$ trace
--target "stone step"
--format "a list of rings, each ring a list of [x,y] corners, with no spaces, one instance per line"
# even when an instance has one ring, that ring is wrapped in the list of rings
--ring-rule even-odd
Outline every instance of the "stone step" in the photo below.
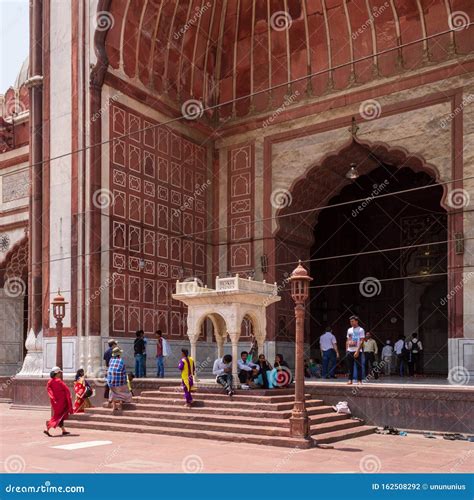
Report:
[[[92,426],[98,423],[118,423],[128,425],[136,425],[154,427],[164,427],[170,431],[173,429],[184,429],[200,431],[213,431],[222,433],[243,434],[252,434],[271,436],[289,437],[289,424],[285,427],[277,427],[269,425],[249,425],[241,421],[236,423],[220,422],[215,422],[200,420],[185,420],[165,419],[144,417],[138,418],[132,415],[124,415],[121,413],[105,415],[97,415],[86,413],[80,416],[76,415],[72,416],[71,422],[80,419],[81,422],[90,422]]]
[[[285,417],[280,416],[282,412],[277,412],[264,416],[259,412],[248,412],[241,415],[235,415],[220,411],[212,413],[205,408],[202,409],[194,408],[189,409],[184,407],[178,412],[176,407],[172,407],[172,411],[164,411],[160,408],[151,408],[147,409],[139,408],[124,408],[119,415],[134,417],[135,419],[148,418],[152,418],[166,420],[170,419],[175,420],[189,420],[209,422],[216,422],[236,424],[245,424],[258,426],[289,427],[288,419],[291,414],[284,412]],[[329,408],[326,412],[314,416],[310,416],[310,423],[315,424],[345,419],[347,416],[335,413],[329,406],[325,408]],[[113,411],[109,408],[87,408],[84,414],[97,416],[99,415],[110,416]]]
[[[371,434],[375,432],[376,427],[364,425],[360,425],[353,428],[338,430],[324,433],[320,434],[312,435],[312,439],[314,440],[316,445],[333,443],[345,440],[363,436]]]
[[[248,417],[257,416],[260,418],[273,418],[286,419],[291,416],[291,410],[278,411],[256,410],[253,408],[246,409],[234,408],[225,408],[225,414],[230,416],[243,417]],[[154,404],[149,404],[133,403],[130,405],[124,405],[124,409],[134,409],[144,411],[177,412],[177,406],[183,406],[181,401],[181,405],[173,404],[161,404],[158,406]],[[205,413],[210,414],[216,414],[221,415],[223,412],[222,408],[216,408],[205,406],[193,405],[192,410],[195,414]],[[335,413],[331,406],[326,406],[322,405],[307,409],[308,416],[318,415],[324,413],[332,412]]]
[[[171,428],[165,427],[109,422],[91,422],[82,419],[68,421],[68,427],[75,428],[82,428],[92,430],[130,432],[171,435],[196,439],[212,439],[218,441],[242,442],[272,446],[276,446],[292,448],[308,448],[312,446],[313,441],[294,438],[287,436],[260,435],[240,433],[222,432],[211,430],[202,430],[179,428],[175,427]]]
[[[253,391],[240,391],[235,393],[232,399],[236,401],[274,403],[286,403],[294,401],[294,395],[267,394],[263,395],[253,394]],[[161,391],[144,391],[137,397],[144,398],[142,397],[157,399],[168,399],[183,398],[183,393],[181,389],[176,388],[175,390]],[[229,396],[223,391],[207,393],[206,391],[193,392],[193,399],[196,401],[211,401],[228,400]],[[311,399],[311,395],[307,393],[306,399]]]
[[[314,424],[310,426],[311,435],[316,435],[336,431],[353,428],[364,425],[363,421],[346,418],[347,419],[336,421],[328,421]]]
[[[282,403],[273,403],[261,402],[261,400],[249,401],[243,401],[235,397],[226,396],[225,398],[216,400],[209,400],[196,398],[194,404],[197,407],[231,408],[246,409],[282,411],[287,411],[293,409],[293,401]],[[164,404],[182,406],[184,403],[183,395],[177,393],[175,397],[162,398],[160,397],[144,397],[140,396],[134,397],[134,403],[141,404],[155,405],[160,405]],[[306,402],[307,407],[310,408],[324,405],[323,401],[311,399]]]
[[[238,395],[267,396],[294,396],[294,389],[281,389],[283,388],[267,389],[253,388],[248,390],[240,389],[235,389],[235,394]],[[224,392],[223,387],[217,384],[209,385],[197,384],[197,393],[216,394],[223,394]],[[182,393],[181,385],[175,385],[165,386],[160,386],[157,390],[145,391],[147,392],[172,393],[177,391]]]
[[[221,412],[217,413],[203,412],[197,413],[195,408],[184,408],[180,411],[166,412],[158,408],[153,410],[136,409],[130,410],[125,409],[118,415],[135,418],[135,422],[141,421],[141,419],[156,419],[157,421],[180,420],[215,423],[244,424],[258,426],[268,426],[284,428],[288,427],[288,420],[284,418],[273,418],[271,417],[263,418],[258,413],[242,416],[231,415]],[[85,415],[91,415],[95,417],[103,416],[108,417],[113,414],[111,409],[107,408],[90,408],[85,410]]]

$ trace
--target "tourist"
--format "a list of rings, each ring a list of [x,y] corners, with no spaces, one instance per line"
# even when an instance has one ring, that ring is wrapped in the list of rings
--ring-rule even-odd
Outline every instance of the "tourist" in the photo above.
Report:
[[[195,364],[193,358],[188,355],[189,354],[187,349],[181,349],[182,357],[179,363],[178,367],[181,372],[182,386],[186,403],[184,404],[188,407],[192,407],[193,400],[191,392],[195,391],[194,381],[195,369]]]
[[[160,329],[156,331],[157,339],[157,351],[156,355],[157,371],[157,378],[164,378],[164,363],[163,344],[164,340],[162,335],[162,331]]]
[[[268,378],[269,388],[279,387],[282,388],[287,387],[291,384],[293,377],[290,369],[288,363],[284,359],[282,354],[277,354],[275,358],[273,371],[272,369],[271,374]]]
[[[421,363],[423,347],[421,342],[418,338],[418,334],[416,332],[412,334],[411,345],[412,343],[411,354],[411,374],[415,376],[420,375],[423,373],[422,363]],[[410,364],[409,369],[410,371]]]
[[[267,389],[270,387],[268,378],[272,370],[270,363],[266,359],[264,354],[260,354],[258,358],[257,364],[259,368],[259,374],[255,381],[258,385],[262,387]]]
[[[403,334],[401,334],[398,339],[394,346],[394,350],[397,357],[397,372],[400,377],[404,377],[406,360],[407,355],[405,347],[405,338]]]
[[[112,351],[112,357],[110,361],[107,376],[107,383],[110,389],[109,400],[110,405],[112,406],[114,410],[121,410],[123,402],[128,403],[132,402],[132,395],[128,387],[127,375],[124,361],[120,358],[123,352],[117,345]]]
[[[104,352],[103,359],[105,362],[107,370],[108,369],[111,357],[112,357],[112,349],[118,345],[116,341],[112,339],[111,338],[108,342],[108,349]],[[104,399],[108,400],[109,398],[109,388],[107,384],[105,384],[104,395]]]
[[[392,375],[391,374],[391,371],[393,354],[394,350],[390,340],[387,340],[385,345],[382,350],[381,355],[384,365],[384,374],[388,376]]]
[[[76,373],[74,387],[74,391],[76,396],[73,408],[73,413],[83,413],[85,408],[88,408],[92,406],[89,399],[93,395],[93,391],[89,384],[85,378],[85,374],[84,369],[80,368]]]
[[[215,360],[213,367],[213,374],[216,375],[216,382],[224,387],[224,389],[230,397],[234,395],[233,388],[232,363],[232,355],[224,355],[223,357]]]
[[[143,333],[144,350],[143,353],[143,377],[146,378],[147,370],[147,355],[146,350],[148,342],[148,340],[145,335],[145,333]]]
[[[241,389],[250,389],[250,384],[252,384],[254,379],[258,374],[258,365],[252,362],[249,355],[248,351],[242,351],[240,359],[238,361],[238,376],[241,383]]]
[[[356,315],[349,318],[351,326],[347,331],[346,350],[347,355],[349,372],[348,377],[348,383],[350,386],[353,382],[354,374],[354,368],[357,368],[357,378],[358,384],[362,384],[362,375],[361,352],[363,341],[365,337],[365,333],[363,328],[359,326],[359,319]]]
[[[309,367],[309,361],[305,357],[303,365],[304,369],[304,377],[306,378],[310,378],[311,376],[310,368]]]
[[[146,348],[144,340],[144,334],[143,330],[137,330],[136,333],[136,338],[134,341],[134,347],[135,369],[135,377],[140,378],[144,376],[144,364]]]
[[[317,378],[321,378],[322,376],[322,366],[318,359],[310,358],[308,367],[309,367],[310,376],[313,377]]]
[[[319,341],[323,364],[322,371],[322,377],[327,379],[331,378],[335,378],[335,372],[337,364],[337,359],[339,359],[339,353],[336,338],[332,332],[332,328],[328,326],[324,334],[320,337]]]
[[[365,376],[368,378],[371,374],[376,381],[379,376],[379,369],[377,365],[378,348],[377,343],[373,338],[371,332],[368,331],[365,336],[363,346],[365,357]]]
[[[61,378],[62,371],[60,367],[56,366],[52,368],[50,375],[50,379],[47,384],[47,391],[50,399],[53,416],[46,423],[46,429],[43,433],[50,437],[52,436],[48,431],[52,428],[60,427],[62,431],[62,435],[69,435],[70,433],[66,431],[64,424],[64,420],[67,419],[68,415],[73,413],[73,409],[71,395],[69,389]]]

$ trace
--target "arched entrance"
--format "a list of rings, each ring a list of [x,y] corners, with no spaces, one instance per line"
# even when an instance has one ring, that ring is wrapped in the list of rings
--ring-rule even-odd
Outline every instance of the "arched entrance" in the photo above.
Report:
[[[15,375],[21,368],[24,356],[24,348],[26,337],[28,317],[28,241],[25,237],[15,245],[7,254],[0,270],[0,375]]]
[[[444,192],[442,186],[436,184],[436,171],[418,158],[398,149],[392,150],[384,145],[363,144],[354,139],[351,143],[336,154],[328,156],[321,164],[311,169],[304,178],[297,181],[291,190],[292,204],[278,212],[277,262],[293,262],[299,258],[307,260],[314,280],[308,305],[307,341],[313,354],[319,355],[318,339],[327,324],[332,326],[342,349],[350,314],[357,314],[366,328],[372,329],[381,347],[388,338],[394,341],[402,334],[409,336],[418,331],[425,348],[425,373],[446,374],[448,366],[447,346],[449,326],[446,302],[447,284],[448,215],[442,204]],[[292,304],[284,300],[277,307],[278,338],[291,337],[293,331]],[[360,177],[352,182],[345,177],[351,162],[356,162]],[[294,264],[277,267],[277,281],[281,282]],[[382,196],[415,188],[432,187],[394,196]],[[323,206],[329,207],[318,211],[309,210]]]
[[[358,202],[324,210],[320,214],[314,230],[314,243],[311,249],[311,275],[317,277],[317,288],[312,289],[310,304],[312,341],[316,341],[326,324],[331,325],[342,346],[350,314],[359,316],[364,327],[370,330],[381,346],[389,339],[394,343],[400,335],[410,336],[414,332],[419,333],[424,347],[425,373],[447,373],[447,342],[448,336],[447,305],[440,300],[447,295],[447,214],[440,204],[443,192],[440,186],[399,195],[376,198],[374,192],[387,194],[404,191],[417,186],[428,186],[435,180],[425,172],[415,172],[407,167],[400,168],[380,166],[342,189],[340,193],[329,201],[329,206],[367,198],[366,204]],[[348,255],[334,260],[333,255]],[[392,248],[404,248],[392,251],[380,251]],[[366,253],[355,257],[355,253]]]

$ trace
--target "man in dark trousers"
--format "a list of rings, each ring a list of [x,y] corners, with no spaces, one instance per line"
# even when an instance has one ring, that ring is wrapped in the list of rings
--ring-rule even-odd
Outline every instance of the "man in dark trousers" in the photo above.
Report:
[[[146,347],[144,337],[144,331],[139,329],[136,333],[136,338],[134,342],[135,371],[135,378],[141,378],[145,376],[144,365],[145,361],[145,357]]]
[[[105,362],[106,368],[108,369],[111,357],[112,357],[112,349],[118,345],[116,341],[114,339],[110,339],[108,342],[108,349],[104,352],[103,359]],[[104,393],[104,399],[108,400],[109,398],[109,387],[106,383]]]

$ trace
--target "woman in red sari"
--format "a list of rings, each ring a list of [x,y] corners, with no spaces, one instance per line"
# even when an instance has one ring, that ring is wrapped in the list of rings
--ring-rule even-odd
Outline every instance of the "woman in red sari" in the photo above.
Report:
[[[53,415],[50,420],[46,422],[46,430],[43,430],[45,434],[51,437],[49,430],[51,428],[55,428],[59,426],[62,430],[62,435],[69,435],[64,426],[64,421],[73,411],[71,396],[69,389],[60,377],[61,369],[57,366],[52,369],[50,376],[50,380],[48,381],[47,388],[48,394],[50,398]]]
[[[73,413],[83,413],[85,408],[92,407],[89,398],[93,393],[93,392],[89,384],[85,378],[85,374],[84,369],[80,368],[77,372],[75,377],[74,390],[76,396],[73,408]]]

